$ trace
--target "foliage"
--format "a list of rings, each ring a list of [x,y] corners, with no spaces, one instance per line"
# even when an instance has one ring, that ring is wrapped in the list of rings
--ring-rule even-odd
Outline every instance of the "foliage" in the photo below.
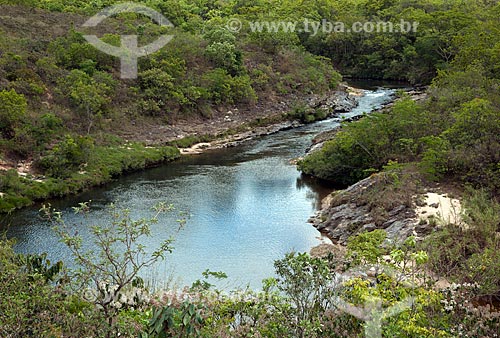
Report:
[[[422,121],[422,110],[412,100],[405,98],[395,104],[393,109],[388,113],[374,113],[356,122],[344,124],[333,140],[326,142],[321,150],[312,154],[299,162],[299,168],[306,173],[314,175],[324,179],[332,180],[341,184],[352,184],[369,175],[369,169],[380,169],[391,160],[396,160],[401,156],[413,156],[402,151],[401,143],[417,139],[424,131],[417,127],[417,121]]]
[[[204,37],[209,43],[205,50],[205,56],[213,63],[215,67],[225,69],[230,74],[234,76],[242,72],[243,68],[242,59],[242,52],[236,47],[236,38],[228,29],[217,27],[205,33]]]
[[[251,102],[255,100],[256,98],[255,92],[251,86],[251,81],[248,75],[238,76],[231,76],[225,69],[217,68],[208,72],[203,76],[202,81],[209,91],[211,100],[217,104],[225,103]]]
[[[302,337],[308,337],[313,336],[320,326],[317,320],[331,305],[332,299],[335,293],[328,285],[334,276],[331,271],[332,267],[328,265],[328,262],[319,258],[313,258],[304,253],[291,253],[286,255],[284,259],[275,261],[275,267],[278,277],[276,280],[278,290],[284,293],[286,298],[292,305],[293,323],[296,323],[292,330],[293,336]]]
[[[201,306],[185,301],[180,306],[178,309],[172,306],[164,306],[161,308],[157,308],[154,310],[152,319],[148,324],[148,331],[139,333],[139,338],[152,338],[181,337],[191,337],[199,335],[199,328],[203,323],[203,319],[200,312]]]
[[[47,178],[36,180],[33,176],[22,177],[14,169],[0,172],[0,188],[5,195],[0,200],[0,210],[5,213],[18,208],[33,204],[34,201],[54,197],[58,197],[88,189],[93,186],[100,185],[109,181],[114,177],[122,173],[138,170],[150,166],[174,160],[180,156],[178,149],[170,146],[160,147],[149,147],[136,143],[128,143],[118,146],[94,146],[92,152],[88,153],[89,148],[80,148],[79,142],[74,140],[70,144],[67,154],[71,160],[75,154],[78,161],[73,162],[73,171],[63,167],[54,167],[53,165],[59,163],[57,158],[54,163],[47,161],[49,168],[55,168],[66,178]],[[88,144],[88,138],[79,137],[83,145]],[[86,158],[89,160],[85,163],[79,162]],[[76,164],[83,164],[82,166]]]
[[[373,264],[377,262],[383,252],[381,246],[386,237],[385,231],[380,229],[360,234],[353,237],[349,238],[347,246],[348,254],[356,265],[363,264]]]
[[[27,102],[23,95],[17,94],[15,90],[4,90],[0,92],[0,130],[3,138],[7,138],[8,139],[14,137],[15,133],[15,128],[18,127],[23,120],[26,119]]]
[[[497,233],[500,222],[500,207],[498,203],[489,199],[486,191],[471,191],[464,201],[464,212],[461,216],[463,224],[448,224],[428,238],[424,246],[430,258],[429,264],[431,269],[440,275],[447,277],[456,282],[479,283],[479,294],[486,295],[498,295],[500,291],[500,255],[497,254],[500,243]]]
[[[60,142],[51,149],[45,156],[40,159],[39,164],[44,170],[45,172],[54,177],[59,178],[64,178],[68,176],[77,168],[78,168],[89,160],[93,146],[92,138],[86,137],[82,137],[80,136],[75,139],[69,135],[66,135],[65,139]]]
[[[77,269],[73,271],[74,284],[83,299],[93,302],[100,311],[102,317],[108,324],[107,338],[118,334],[117,319],[121,309],[127,307],[140,307],[146,303],[144,286],[139,274],[145,269],[165,258],[165,254],[172,251],[172,238],[163,241],[154,251],[146,250],[146,246],[140,242],[145,238],[153,236],[151,226],[157,223],[159,214],[173,210],[173,206],[160,203],[155,209],[155,214],[149,219],[132,220],[128,210],[119,211],[115,206],[110,207],[109,212],[111,219],[110,224],[92,226],[91,231],[95,241],[97,252],[85,249],[81,238],[64,221],[61,214],[48,207],[44,206],[41,210],[44,214],[54,225],[54,229],[60,237],[62,242],[70,249],[77,265]],[[74,208],[77,213],[84,213],[89,211],[89,203],[81,203],[79,207]],[[180,226],[184,226],[184,220],[180,220]],[[93,291],[91,297],[89,297],[89,291]]]
[[[96,72],[91,76],[80,70],[72,70],[68,76],[59,82],[59,88],[63,95],[69,98],[71,104],[82,112],[87,120],[88,125],[87,130],[87,134],[89,134],[93,125],[95,115],[103,113],[107,104],[111,101],[110,95],[113,93],[115,82],[109,74],[102,72]]]
[[[161,69],[152,68],[139,74],[139,82],[143,98],[142,108],[144,112],[153,115],[160,115],[165,109],[169,109],[174,104],[184,104],[186,100],[182,92],[180,92],[175,83],[174,77],[167,72]]]
[[[124,299],[124,289],[112,287],[112,283],[102,283],[94,301],[113,298],[113,322],[103,322],[105,306],[96,306],[80,298],[81,287],[76,294],[69,295],[53,293],[39,269],[29,270],[16,265],[33,260],[17,260],[7,242],[0,252],[0,269],[28,273],[26,281],[39,292],[30,292],[26,299],[37,304],[36,311],[50,305],[51,321],[35,321],[30,330],[42,337],[55,332],[64,337],[83,331],[89,337],[100,336],[179,337],[207,336],[234,337],[257,336],[318,337],[348,337],[377,334],[385,336],[426,337],[447,337],[476,332],[489,336],[496,332],[500,315],[489,308],[474,304],[477,294],[477,283],[454,284],[441,291],[436,290],[426,273],[427,254],[418,250],[415,239],[411,237],[400,246],[390,250],[391,262],[382,258],[384,250],[374,251],[368,256],[366,243],[373,242],[373,249],[378,248],[383,236],[374,233],[357,235],[349,248],[354,257],[369,256],[373,264],[359,266],[352,259],[348,271],[341,270],[332,258],[313,258],[306,254],[291,253],[275,263],[277,276],[263,281],[263,291],[256,292],[248,290],[232,291],[228,294],[208,288],[185,289],[181,292],[163,291],[153,297],[151,303],[131,303]],[[105,275],[119,282],[122,275],[130,282],[131,274],[121,273],[108,264],[99,265],[99,258],[82,264],[92,269],[85,279]],[[104,255],[101,259],[119,260],[120,254],[113,255],[108,243],[102,247]],[[2,330],[11,330],[9,312],[5,311],[0,316]],[[102,229],[99,234],[106,244],[106,238],[121,242],[120,236]],[[8,300],[18,299],[14,289],[7,289]],[[73,245],[81,245],[75,237],[63,235]],[[73,286],[80,285],[81,279],[73,279]],[[59,214],[48,213],[57,222]],[[117,226],[133,225],[127,220]],[[77,209],[88,209],[87,204],[83,204]],[[133,287],[143,288],[142,284],[134,283]],[[35,318],[37,311],[25,318]],[[139,220],[136,225],[148,226]],[[31,313],[27,306],[22,313]],[[35,258],[36,267],[41,260]],[[38,280],[44,283],[35,285]]]
[[[5,337],[26,337],[30,336],[45,337],[58,336],[74,334],[83,334],[86,327],[82,321],[73,313],[69,309],[69,302],[62,290],[52,285],[49,281],[57,276],[60,266],[60,262],[53,266],[46,262],[43,256],[24,256],[14,253],[12,242],[2,239],[0,243],[0,291],[2,295],[0,299],[0,336]]]
[[[342,184],[351,184],[369,175],[372,169],[381,170],[387,161],[394,160],[401,162],[417,162],[420,169],[429,179],[438,180],[448,175],[478,187],[486,187],[494,196],[499,190],[498,172],[500,135],[499,127],[500,109],[489,100],[474,98],[457,106],[455,101],[445,103],[445,107],[435,106],[432,99],[422,104],[418,104],[408,99],[404,99],[395,104],[387,113],[374,113],[360,120],[343,126],[340,132],[319,151],[311,154],[299,163],[299,168],[306,173]],[[440,109],[453,109],[455,113],[451,113]],[[443,114],[448,114],[449,118],[444,121]],[[484,97],[491,98],[490,94],[485,93]]]

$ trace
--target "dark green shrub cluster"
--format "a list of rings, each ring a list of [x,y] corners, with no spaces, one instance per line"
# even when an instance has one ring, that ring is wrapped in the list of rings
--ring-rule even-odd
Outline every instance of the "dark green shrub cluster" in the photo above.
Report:
[[[358,121],[345,124],[333,140],[326,142],[321,150],[310,155],[299,163],[299,168],[306,173],[343,184],[352,184],[363,178],[367,177],[372,171],[380,169],[391,160],[402,162],[415,160],[416,152],[421,148],[420,141],[427,131],[424,124],[427,120],[425,111],[410,99],[406,98],[396,103],[389,113],[373,113]]]
[[[53,177],[60,178],[65,178],[89,160],[93,147],[92,139],[88,137],[78,137],[74,138],[67,134],[66,137],[52,148],[46,155],[39,160],[39,165],[44,171],[44,172]]]
[[[315,109],[307,107],[304,105],[299,105],[291,109],[293,110],[286,114],[288,118],[293,120],[297,120],[305,124],[314,122],[320,120],[327,118],[327,111],[319,109]]]

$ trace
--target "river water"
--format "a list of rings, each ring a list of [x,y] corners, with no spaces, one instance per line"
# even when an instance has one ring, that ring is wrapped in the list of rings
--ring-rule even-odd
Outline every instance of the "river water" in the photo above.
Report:
[[[103,224],[110,218],[104,208],[113,202],[118,208],[129,208],[133,218],[152,216],[151,207],[160,202],[172,203],[178,211],[187,212],[190,216],[182,230],[177,231],[177,212],[160,217],[158,223],[153,226],[153,236],[144,242],[148,249],[152,250],[163,240],[171,236],[175,237],[173,254],[168,254],[165,261],[145,272],[145,277],[152,280],[157,285],[168,281],[170,286],[190,285],[194,281],[201,278],[201,273],[207,269],[226,272],[228,278],[221,287],[243,287],[260,288],[262,279],[274,275],[273,261],[282,257],[289,251],[308,251],[322,241],[320,233],[306,221],[317,209],[321,200],[329,191],[328,187],[301,176],[294,165],[290,164],[290,159],[302,156],[314,136],[339,124],[339,119],[331,119],[253,140],[237,147],[211,151],[198,155],[183,158],[175,162],[122,177],[107,185],[82,194],[51,202],[54,207],[62,211],[67,224],[74,225],[84,240],[86,248],[93,248],[88,225]],[[39,205],[0,218],[0,222],[7,231],[7,237],[17,239],[15,251],[25,253],[47,253],[51,261],[63,260],[66,265],[72,266],[72,259],[68,250],[58,239],[49,225],[38,216]],[[348,117],[371,111],[391,99],[395,89],[381,88],[365,89],[366,95],[360,98],[359,106],[351,112],[343,115]],[[91,199],[91,211],[86,218],[73,213],[71,207]]]

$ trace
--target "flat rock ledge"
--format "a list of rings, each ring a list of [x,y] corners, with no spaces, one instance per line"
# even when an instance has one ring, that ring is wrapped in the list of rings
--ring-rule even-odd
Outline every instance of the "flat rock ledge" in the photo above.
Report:
[[[332,204],[333,200],[332,195],[327,196],[323,201],[322,209],[313,216],[309,220],[320,232],[331,240],[335,244],[345,245],[349,237],[364,232],[379,229],[383,229],[387,234],[387,240],[394,244],[402,242],[411,235],[421,238],[429,234],[433,229],[435,225],[430,222],[422,222],[419,218],[417,211],[417,206],[408,207],[403,204],[396,206],[388,212],[386,220],[381,224],[372,217],[368,206],[357,203],[357,199],[365,189],[369,189],[372,185],[376,184],[376,174],[363,180],[336,194],[348,194],[349,197],[346,202],[339,205]]]

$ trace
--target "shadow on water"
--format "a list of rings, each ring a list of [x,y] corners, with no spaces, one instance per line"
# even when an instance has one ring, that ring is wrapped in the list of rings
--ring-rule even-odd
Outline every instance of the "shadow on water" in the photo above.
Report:
[[[302,174],[297,178],[296,185],[297,189],[311,189],[315,193],[310,195],[310,199],[313,203],[315,209],[320,209],[322,200],[330,194],[332,193],[332,191],[345,189],[347,187],[344,185],[338,184],[334,182],[324,180],[307,175]]]

